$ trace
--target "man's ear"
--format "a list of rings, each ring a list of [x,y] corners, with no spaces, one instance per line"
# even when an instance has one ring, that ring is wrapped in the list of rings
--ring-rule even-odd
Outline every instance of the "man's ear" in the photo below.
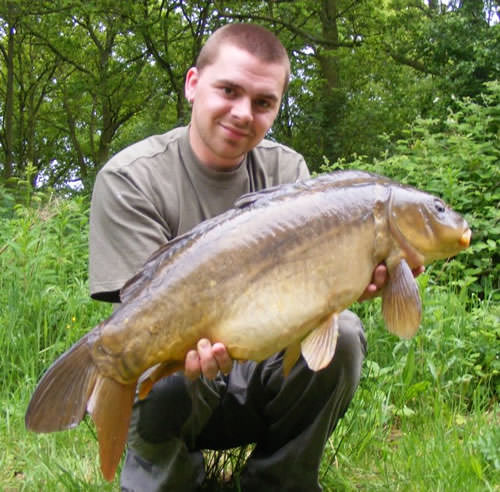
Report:
[[[192,103],[194,99],[196,88],[199,77],[199,73],[197,67],[191,67],[188,71],[186,75],[185,84],[185,96],[188,101]]]

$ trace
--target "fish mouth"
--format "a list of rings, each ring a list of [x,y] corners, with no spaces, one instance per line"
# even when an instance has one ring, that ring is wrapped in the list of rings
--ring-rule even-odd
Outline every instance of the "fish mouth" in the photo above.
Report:
[[[465,248],[467,248],[470,244],[471,235],[472,233],[470,228],[463,233],[463,234],[459,240],[459,244]]]

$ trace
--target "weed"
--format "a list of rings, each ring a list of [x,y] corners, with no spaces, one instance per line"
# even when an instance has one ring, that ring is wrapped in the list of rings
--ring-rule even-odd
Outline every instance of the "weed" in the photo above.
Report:
[[[499,364],[498,343],[499,337],[498,310],[492,290],[485,289],[484,296],[477,295],[465,285],[449,284],[454,275],[446,264],[438,269],[430,268],[419,280],[424,309],[422,326],[416,337],[409,341],[401,341],[387,332],[382,323],[379,300],[354,306],[365,325],[369,349],[360,386],[352,405],[327,444],[321,470],[321,482],[325,490],[405,491],[410,490],[456,490],[456,485],[465,490],[497,490],[500,482],[498,409]],[[27,432],[24,427],[24,413],[36,382],[52,361],[87,331],[110,313],[110,306],[89,300],[87,282],[87,228],[88,204],[84,199],[60,200],[48,195],[30,199],[30,206],[16,206],[12,213],[2,212],[1,203],[11,203],[6,196],[0,204],[0,306],[0,348],[2,355],[0,394],[2,405],[0,417],[0,490],[117,490],[118,478],[110,485],[102,479],[99,469],[97,444],[93,425],[87,421],[71,431],[42,435]],[[240,467],[227,454],[211,465],[211,476],[227,478],[222,471]],[[237,481],[230,484],[216,484],[215,489],[237,490]]]

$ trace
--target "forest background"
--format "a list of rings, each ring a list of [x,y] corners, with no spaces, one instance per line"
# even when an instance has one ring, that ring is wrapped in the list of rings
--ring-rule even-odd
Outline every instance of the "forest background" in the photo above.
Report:
[[[411,342],[401,342],[383,331],[377,300],[357,307],[367,329],[370,350],[357,399],[326,450],[321,482],[327,490],[460,490],[500,490],[500,434],[498,404],[500,364],[499,290],[500,174],[500,1],[494,0],[331,0],[218,1],[0,0],[0,348],[2,355],[0,442],[5,451],[0,458],[0,490],[104,490],[97,466],[97,449],[91,425],[53,436],[33,436],[23,429],[23,414],[36,381],[54,358],[109,312],[109,305],[89,301],[87,286],[87,235],[89,199],[96,173],[111,156],[129,144],[189,121],[189,107],[183,93],[183,79],[207,36],[226,22],[251,21],[267,26],[277,34],[291,55],[292,81],[270,136],[302,153],[313,172],[354,167],[376,172],[438,194],[466,217],[474,231],[472,247],[456,259],[431,266],[419,281],[425,312],[421,332]]]

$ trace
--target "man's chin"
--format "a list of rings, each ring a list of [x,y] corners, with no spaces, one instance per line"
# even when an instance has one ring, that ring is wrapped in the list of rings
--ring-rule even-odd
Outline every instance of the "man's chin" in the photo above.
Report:
[[[224,144],[220,146],[219,150],[219,154],[222,158],[233,159],[237,159],[245,155],[250,149],[249,145],[244,145],[240,142],[235,142],[231,140],[224,140]]]

